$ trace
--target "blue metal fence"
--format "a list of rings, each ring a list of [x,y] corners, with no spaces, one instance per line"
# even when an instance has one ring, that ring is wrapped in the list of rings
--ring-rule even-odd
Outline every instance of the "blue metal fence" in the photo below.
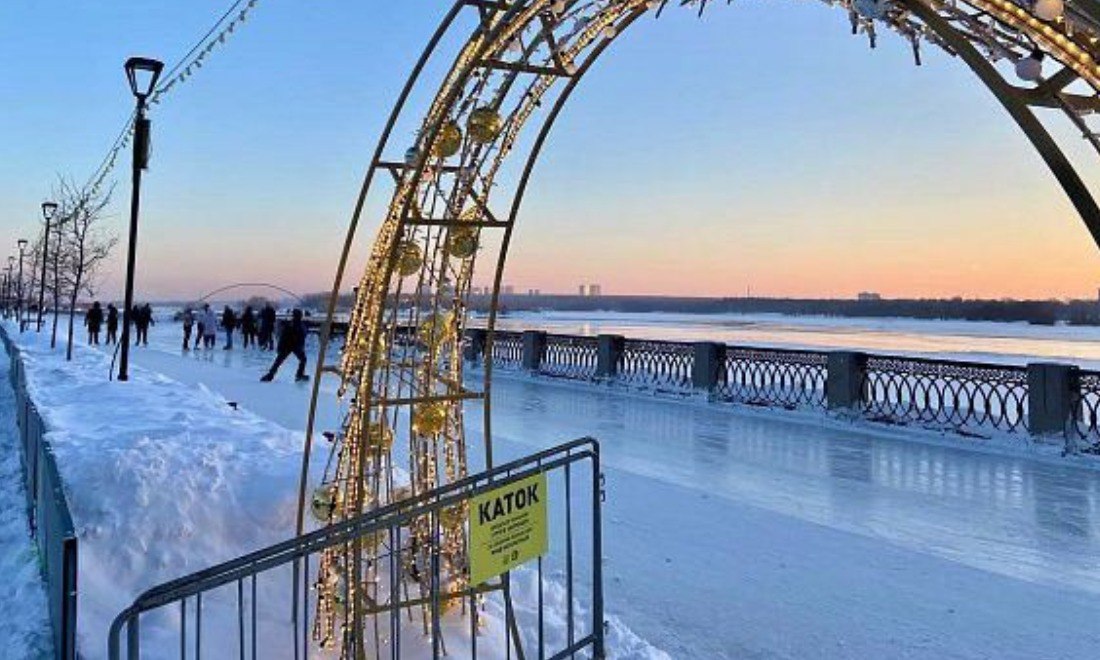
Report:
[[[52,449],[45,437],[47,427],[27,392],[25,370],[19,351],[0,326],[0,336],[10,359],[9,379],[14,392],[28,510],[31,532],[37,546],[41,573],[45,584],[56,658],[76,659],[77,577],[77,541],[70,512]]]

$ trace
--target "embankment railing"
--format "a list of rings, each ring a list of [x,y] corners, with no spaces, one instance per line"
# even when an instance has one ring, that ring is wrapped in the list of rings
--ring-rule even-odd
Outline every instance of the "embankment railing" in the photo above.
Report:
[[[4,329],[0,326],[0,336],[10,360],[9,379],[14,392],[30,528],[37,547],[41,573],[46,587],[49,616],[52,625],[55,656],[69,660],[76,658],[77,576],[77,541],[71,516],[52,449],[45,436],[47,427],[27,391],[25,368],[18,348],[10,339]]]
[[[479,647],[517,658],[605,657],[601,555],[601,511],[603,490],[598,442],[583,438],[502,465],[428,492],[149,589],[118,615],[108,633],[108,658],[178,655],[184,657],[296,658],[321,657],[313,631],[319,556],[326,551],[362,539],[380,544],[378,578],[372,586],[362,585],[365,611],[378,617],[361,634],[369,639],[364,650],[369,657],[479,657]],[[427,521],[439,539],[440,519],[459,509],[475,514],[474,499],[540,475],[546,477],[547,551],[524,568],[458,591],[444,590],[438,554],[424,567],[417,563],[409,526]],[[505,641],[494,646],[486,610],[491,599],[497,632]],[[409,582],[432,585],[427,596]],[[408,648],[419,639],[422,648]]]
[[[1100,453],[1100,372],[1082,370],[1073,365],[1050,363],[1015,365],[957,361],[843,351],[821,351],[732,346],[711,342],[683,342],[634,340],[615,335],[588,337],[548,334],[538,331],[511,332],[496,331],[492,339],[494,367],[521,369],[544,376],[622,385],[653,391],[685,394],[704,393],[710,400],[760,406],[841,411],[873,421],[901,425],[914,425],[966,435],[987,436],[995,432],[1060,439],[1067,452]],[[476,364],[484,360],[484,347],[490,344],[485,329],[467,331],[466,358]]]

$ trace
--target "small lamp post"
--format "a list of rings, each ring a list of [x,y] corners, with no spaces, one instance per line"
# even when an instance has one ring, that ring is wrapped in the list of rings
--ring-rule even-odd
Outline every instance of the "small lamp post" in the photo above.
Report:
[[[42,263],[40,281],[36,329],[36,333],[41,331],[44,307],[44,300],[48,253],[48,248],[50,237],[51,224],[58,206],[55,202],[48,201],[42,203],[41,207],[45,224],[45,232],[43,242],[41,259]]]
[[[14,295],[14,280],[13,278],[15,259],[14,255],[9,255],[8,260],[8,265],[6,270],[7,278],[5,285],[5,305],[4,314],[5,318],[10,318],[13,312],[12,308]]]
[[[26,239],[18,239],[17,244],[19,251],[19,264],[18,269],[17,292],[18,297],[17,308],[17,319],[19,323],[21,334],[25,328],[23,266],[25,252],[28,242]]]
[[[164,63],[149,58],[131,57],[124,65],[131,91],[136,99],[135,130],[133,147],[131,207],[123,317],[123,326],[121,340],[118,381],[128,381],[128,363],[130,343],[130,325],[132,314],[136,245],[140,198],[141,172],[148,166],[150,121],[145,116],[147,99],[154,92]]]

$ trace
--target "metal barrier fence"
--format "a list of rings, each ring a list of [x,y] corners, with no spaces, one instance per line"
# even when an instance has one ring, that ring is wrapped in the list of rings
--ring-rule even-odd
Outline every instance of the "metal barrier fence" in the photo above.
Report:
[[[601,512],[603,489],[598,442],[583,438],[494,468],[438,489],[332,525],[150,589],[117,616],[108,633],[108,655],[111,660],[140,658],[146,652],[159,657],[177,653],[181,659],[189,657],[292,658],[322,657],[310,635],[316,598],[310,576],[317,576],[318,559],[325,550],[361,539],[377,539],[381,544],[379,580],[366,611],[378,614],[364,651],[368,656],[398,658],[418,650],[423,654],[478,657],[480,648],[494,650],[508,657],[551,659],[582,657],[604,658],[604,633],[601,552]],[[427,520],[439,535],[440,517],[456,510],[472,510],[471,499],[539,474],[547,476],[549,551],[528,566],[449,594],[443,603],[439,554],[420,569],[410,565],[409,525]],[[426,580],[432,585],[428,598],[408,589],[408,580]]]
[[[969,435],[987,435],[994,432],[1062,437],[1067,452],[1100,453],[1100,372],[1081,370],[1072,365],[1037,363],[1024,366],[941,360],[841,351],[834,352],[733,346],[709,342],[638,341],[610,334],[590,337],[495,331],[493,340],[493,365],[577,380],[621,384],[657,392],[705,393],[714,401],[773,407],[846,410],[873,421],[902,425],[912,424]],[[486,330],[469,330],[467,356],[475,365],[483,359],[479,348],[486,344]],[[500,347],[507,347],[507,359],[502,359]]]
[[[69,509],[52,449],[44,436],[46,427],[36,407],[27,394],[25,370],[19,351],[1,326],[0,335],[10,360],[9,379],[14,392],[30,527],[37,547],[41,574],[45,583],[55,656],[69,660],[76,658],[77,574],[77,541]]]

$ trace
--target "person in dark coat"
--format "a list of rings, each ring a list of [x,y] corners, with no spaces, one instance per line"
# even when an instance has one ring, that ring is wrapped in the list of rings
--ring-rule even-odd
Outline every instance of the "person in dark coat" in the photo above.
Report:
[[[119,314],[118,310],[113,304],[109,304],[107,309],[106,324],[106,344],[112,345],[117,343],[117,333],[119,321]]]
[[[276,311],[268,302],[260,313],[260,328],[259,332],[260,348],[264,350],[271,350],[275,347],[273,342],[276,317]]]
[[[234,311],[226,304],[222,315],[221,324],[226,334],[226,344],[223,349],[228,350],[233,348],[233,333],[237,326],[237,317]]]
[[[88,334],[88,345],[99,345],[99,335],[104,316],[100,304],[97,300],[90,309],[86,312],[84,322],[87,328]]]
[[[246,306],[240,318],[241,333],[243,338],[243,346],[247,348],[254,345],[256,340],[256,318],[251,306]]]
[[[186,307],[183,312],[182,317],[183,330],[184,334],[182,347],[184,351],[190,350],[189,344],[195,320],[194,315],[190,307]]]
[[[151,307],[147,302],[145,305],[139,306],[135,309],[133,315],[136,332],[135,337],[135,345],[148,345],[148,334],[149,326],[155,323],[152,317]]]
[[[298,359],[298,367],[295,378],[296,382],[308,380],[305,370],[307,359],[305,352],[306,327],[303,321],[303,316],[300,309],[294,309],[291,320],[283,324],[279,333],[277,357],[269,370],[260,380],[264,382],[272,381],[281,365],[289,355],[294,354]]]

